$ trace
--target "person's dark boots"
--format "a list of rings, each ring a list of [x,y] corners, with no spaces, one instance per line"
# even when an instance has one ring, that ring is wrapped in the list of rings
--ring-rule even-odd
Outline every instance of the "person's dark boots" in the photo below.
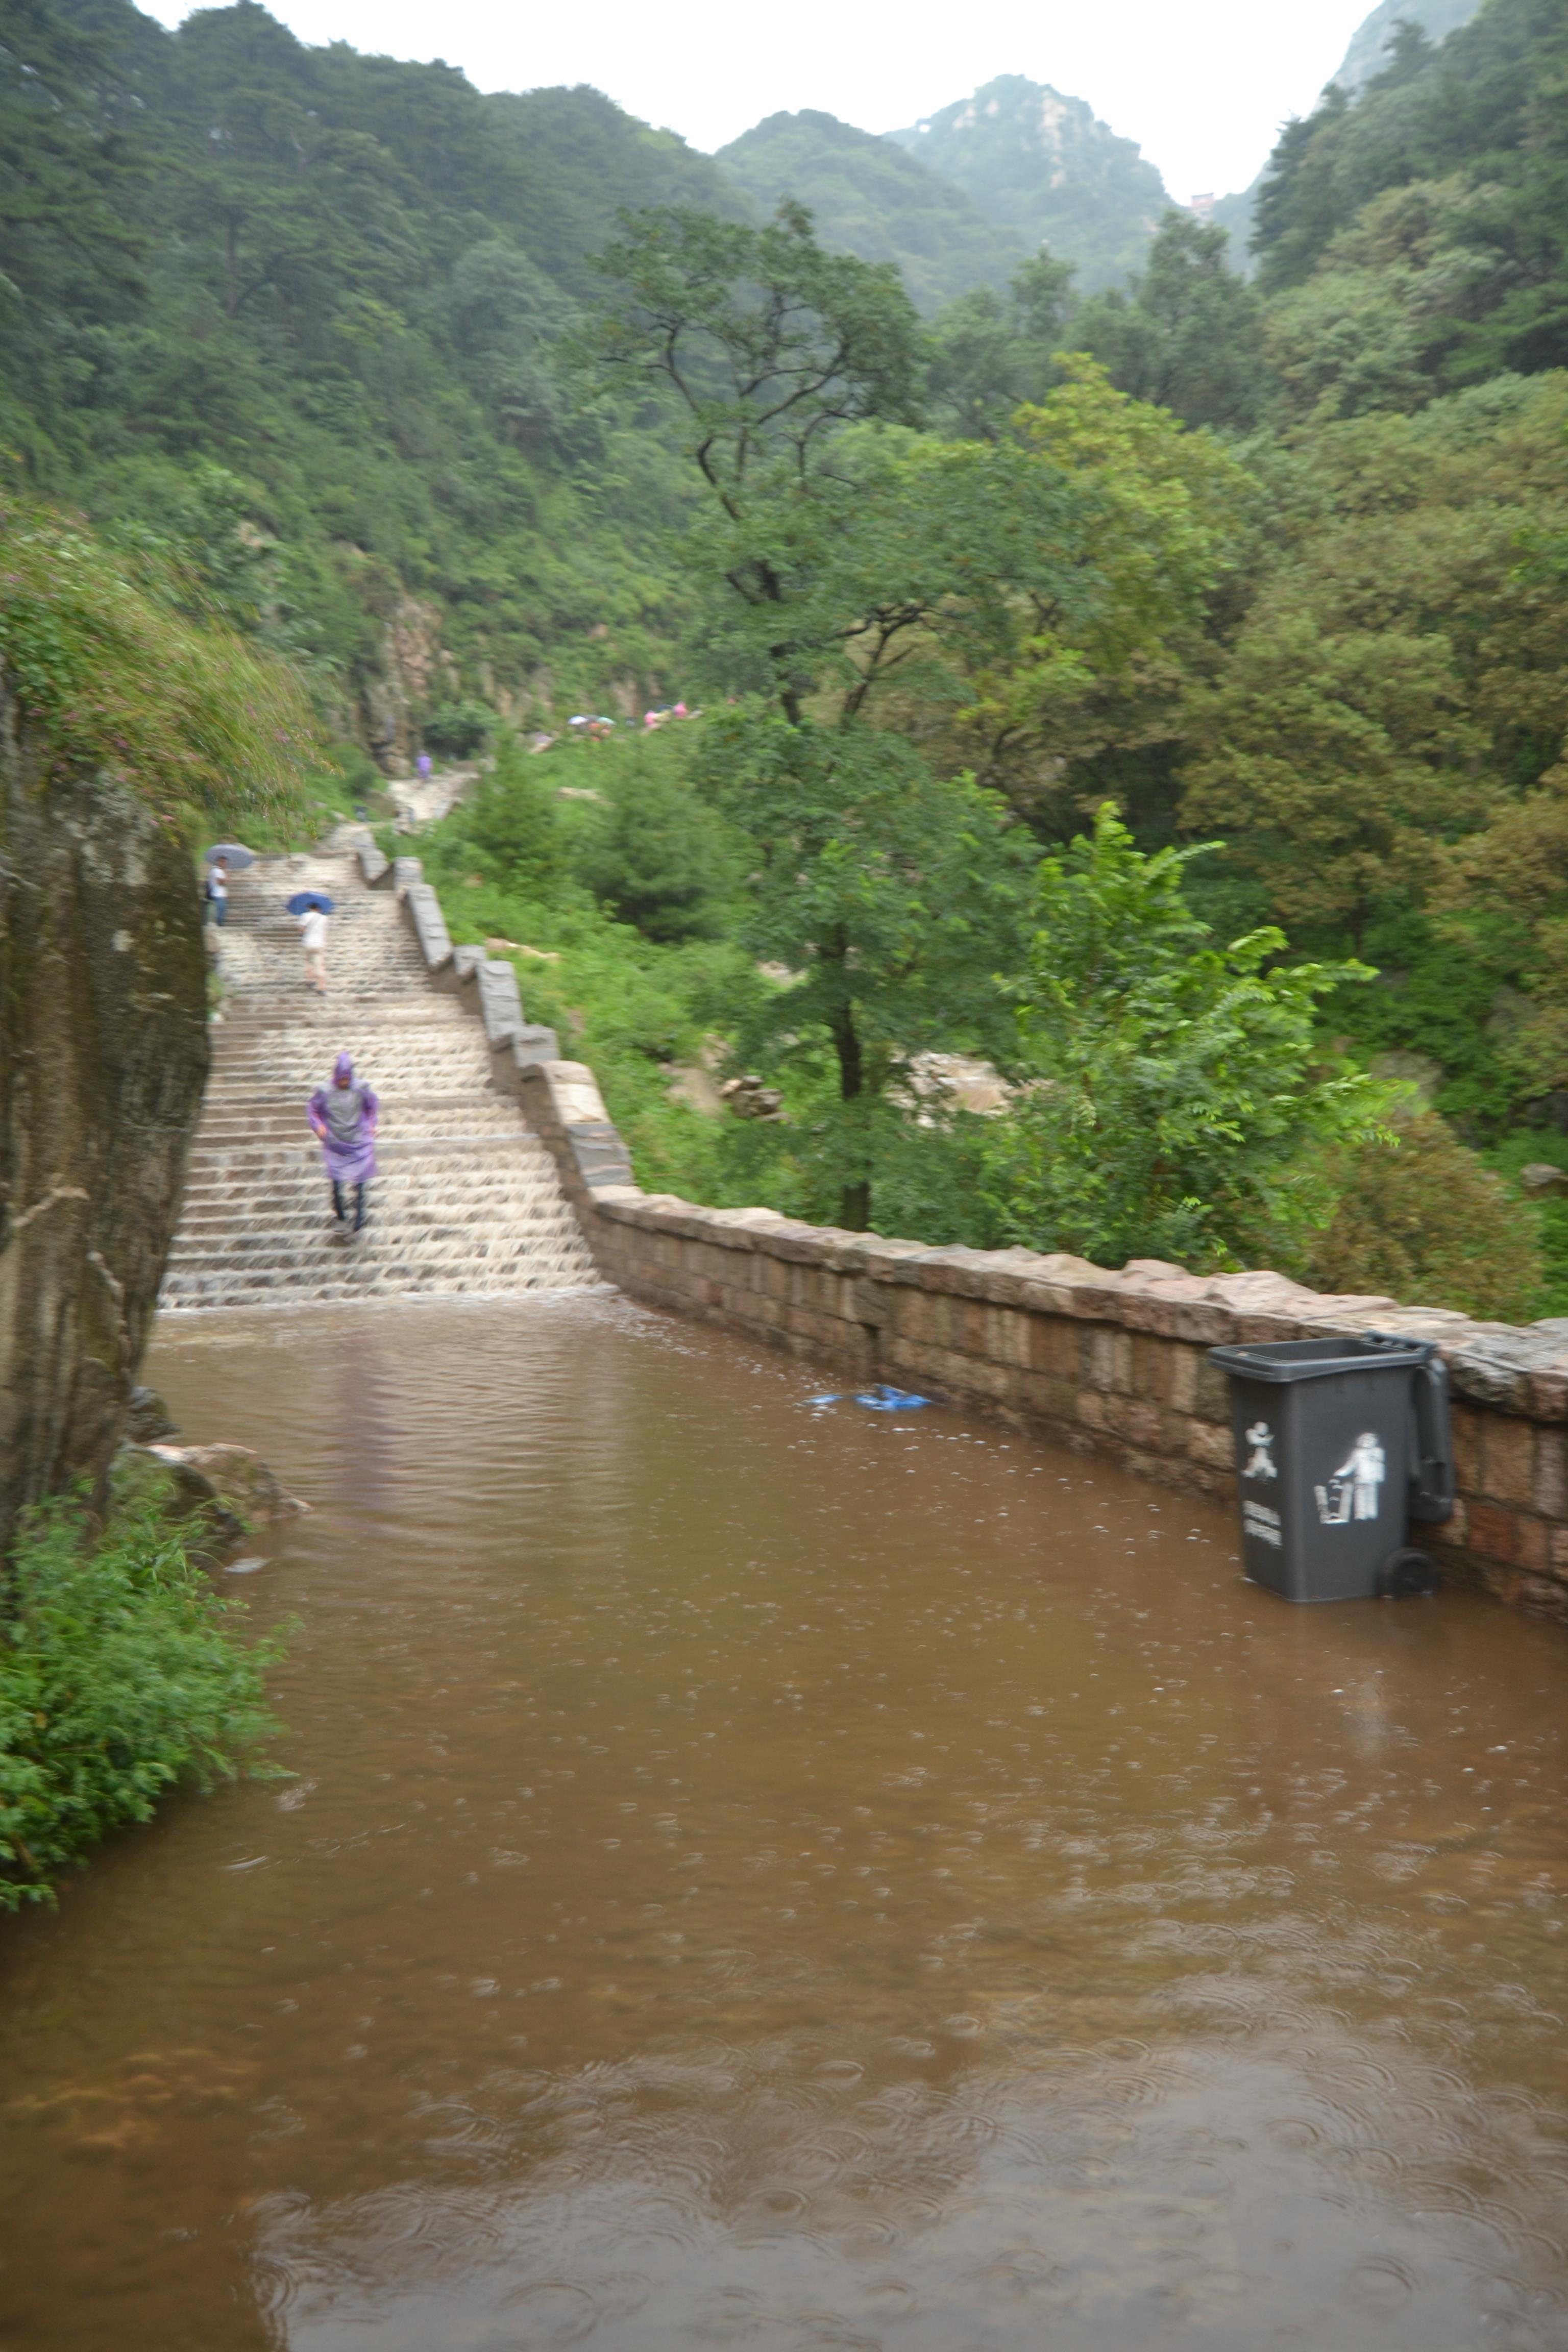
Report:
[[[355,1214],[353,1223],[353,1229],[356,1234],[363,1230],[365,1221],[365,1187],[361,1183],[356,1188]]]
[[[331,1185],[331,1193],[334,1217],[340,1224],[345,1222],[346,1213],[341,1184],[334,1181]]]

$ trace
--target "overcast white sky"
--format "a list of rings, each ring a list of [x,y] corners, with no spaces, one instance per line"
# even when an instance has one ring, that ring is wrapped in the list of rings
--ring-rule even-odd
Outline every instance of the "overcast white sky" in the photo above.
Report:
[[[1001,72],[1018,72],[1086,100],[1116,131],[1137,141],[1181,201],[1198,192],[1227,193],[1249,184],[1288,115],[1309,110],[1373,0],[984,0],[847,6],[839,0],[794,0],[784,8],[725,0],[591,0],[591,5],[531,7],[508,0],[268,0],[274,13],[310,44],[343,38],[356,47],[419,60],[441,57],[489,91],[589,81],[637,114],[711,152],[770,112],[815,106],[879,133],[921,119]],[[171,26],[188,13],[182,0],[141,0]]]

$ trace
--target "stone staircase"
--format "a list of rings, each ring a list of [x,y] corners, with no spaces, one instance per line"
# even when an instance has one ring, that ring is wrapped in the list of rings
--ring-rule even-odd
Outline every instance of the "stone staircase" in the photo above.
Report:
[[[328,854],[261,862],[233,878],[220,963],[225,992],[203,1112],[188,1166],[183,1212],[161,1294],[162,1311],[431,1295],[510,1294],[596,1287],[599,1279],[545,1149],[526,1129],[516,1103],[491,1087],[489,1054],[481,1023],[454,997],[433,990],[395,896],[365,887],[351,856]],[[364,1232],[350,1238],[333,1219],[319,1148],[306,1123],[304,1105],[345,1047],[381,1104],[377,1167]],[[316,887],[333,898],[325,1001],[306,987],[297,927],[283,904],[296,890]]]

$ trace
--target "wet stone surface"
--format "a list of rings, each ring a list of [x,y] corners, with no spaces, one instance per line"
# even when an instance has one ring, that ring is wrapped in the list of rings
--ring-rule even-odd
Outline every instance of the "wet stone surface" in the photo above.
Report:
[[[1240,1583],[1229,1515],[943,1411],[887,1415],[807,1405],[822,1377],[597,1296],[187,1318],[168,1326],[147,1372],[192,1440],[243,1439],[313,1511],[251,1545],[242,1590],[260,1622],[296,1610],[304,1626],[276,1691],[291,1780],[180,1802],[107,1851],[50,1915],[0,1927],[0,2346],[7,2352],[384,2352],[851,2347],[921,2352],[1568,2347],[1568,1828],[1564,1636],[1476,1599],[1296,1611]]]

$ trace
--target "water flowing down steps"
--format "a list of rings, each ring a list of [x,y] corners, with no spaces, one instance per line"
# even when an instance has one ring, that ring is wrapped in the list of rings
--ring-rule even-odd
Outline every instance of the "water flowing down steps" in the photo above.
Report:
[[[183,1211],[160,1301],[164,1310],[429,1295],[508,1294],[595,1287],[599,1279],[545,1149],[527,1129],[517,1104],[491,1087],[489,1052],[480,1023],[455,998],[434,990],[395,897],[367,888],[347,855],[264,861],[234,878],[220,958],[225,991],[204,1107],[188,1168]],[[365,1232],[349,1239],[332,1219],[319,1146],[306,1125],[304,1105],[344,1047],[381,1100],[378,1169]],[[298,930],[283,902],[300,888],[321,888],[334,898],[324,1003],[305,986]]]

